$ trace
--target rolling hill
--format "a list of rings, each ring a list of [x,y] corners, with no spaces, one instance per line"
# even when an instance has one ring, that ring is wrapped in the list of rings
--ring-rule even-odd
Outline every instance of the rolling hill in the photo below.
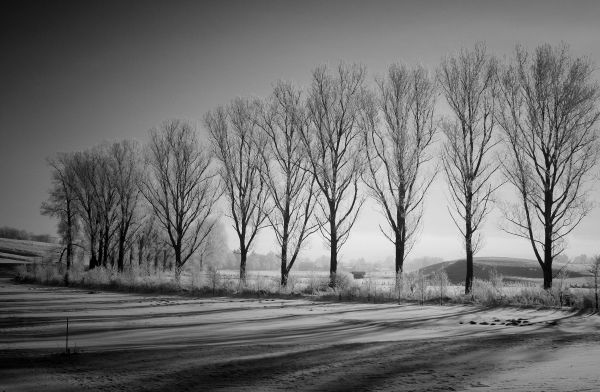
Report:
[[[529,259],[525,259],[502,257],[476,257],[474,260],[474,277],[488,280],[493,269],[503,276],[505,280],[512,281],[516,281],[542,278],[542,271],[537,261]],[[431,274],[442,269],[447,273],[449,279],[454,285],[465,281],[466,267],[466,259],[460,259],[435,264],[420,269],[427,275]],[[585,277],[589,275],[576,270],[569,265],[567,265],[568,274],[570,278]],[[557,264],[555,267],[556,272],[564,266],[564,264]]]
[[[0,269],[6,272],[12,271],[16,266],[24,264],[29,264],[36,261],[40,261],[52,259],[57,259],[61,250],[61,246],[56,244],[41,242],[0,238]]]

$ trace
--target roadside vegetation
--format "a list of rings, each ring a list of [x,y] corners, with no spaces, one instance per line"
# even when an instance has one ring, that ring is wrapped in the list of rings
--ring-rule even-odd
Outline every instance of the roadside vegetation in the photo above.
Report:
[[[597,279],[590,277],[583,283],[576,283],[569,280],[567,272],[558,272],[552,290],[546,290],[536,281],[509,281],[493,270],[488,279],[473,278],[473,288],[469,294],[464,294],[464,283],[458,285],[450,282],[446,273],[442,270],[426,275],[421,270],[402,274],[396,277],[380,273],[371,273],[360,279],[355,279],[352,273],[342,272],[335,275],[335,287],[330,286],[330,276],[323,272],[304,271],[290,274],[286,285],[281,285],[280,277],[273,271],[248,272],[244,283],[232,270],[221,270],[211,265],[201,268],[193,262],[177,279],[175,271],[152,266],[126,265],[121,272],[115,267],[98,267],[91,270],[80,264],[73,265],[69,274],[70,286],[94,290],[106,290],[126,292],[171,294],[198,297],[227,296],[235,297],[272,298],[308,297],[312,299],[382,303],[393,302],[432,305],[468,304],[486,306],[509,306],[547,308],[565,308],[583,310],[594,310],[598,307],[595,298]],[[34,263],[19,267],[14,280],[21,282],[54,285],[64,285],[65,265],[52,263]],[[596,258],[593,265],[600,265],[600,258]]]

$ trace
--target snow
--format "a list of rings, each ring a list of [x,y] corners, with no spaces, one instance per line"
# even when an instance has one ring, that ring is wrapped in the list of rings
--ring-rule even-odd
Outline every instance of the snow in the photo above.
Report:
[[[29,285],[18,285],[3,279],[0,285],[0,390],[34,390],[42,385],[48,390],[64,390],[81,388],[134,390],[143,388],[158,389],[174,384],[178,390],[208,389],[275,390],[290,388],[305,390],[339,389],[380,390],[593,390],[598,376],[595,363],[600,356],[600,320],[599,316],[568,311],[464,306],[422,306],[407,304],[338,303],[298,299],[188,298],[174,296],[140,295]],[[69,346],[80,354],[69,357],[57,355],[64,349],[67,316],[69,320]]]

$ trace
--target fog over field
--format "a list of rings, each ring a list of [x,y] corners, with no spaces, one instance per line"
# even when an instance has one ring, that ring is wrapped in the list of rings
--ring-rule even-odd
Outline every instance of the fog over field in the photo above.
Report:
[[[600,3],[594,0],[333,1],[84,1],[6,2],[0,22],[0,240],[0,391],[55,390],[403,390],[412,391],[453,390],[574,391],[598,389],[600,325],[600,46]]]

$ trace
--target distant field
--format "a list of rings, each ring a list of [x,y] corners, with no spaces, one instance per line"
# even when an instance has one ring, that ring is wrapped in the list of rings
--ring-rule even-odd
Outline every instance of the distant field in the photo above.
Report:
[[[474,278],[489,280],[493,270],[502,275],[506,284],[512,283],[537,285],[542,283],[542,276],[540,267],[536,260],[502,257],[477,257],[474,261]],[[0,238],[0,265],[16,265],[58,259],[61,249],[60,245],[40,242],[17,240]],[[451,285],[459,285],[465,281],[466,265],[465,260],[451,260],[425,267],[421,270],[427,275],[443,269],[447,274]],[[395,275],[393,269],[367,272],[363,279],[355,279],[356,283],[363,284],[374,284],[383,289],[393,289],[395,282]],[[586,283],[589,279],[590,274],[586,270],[587,266],[579,264],[555,264],[555,272],[564,267],[568,274],[568,284],[579,286]],[[280,278],[280,272],[276,270],[266,270],[254,271],[249,264],[248,277],[249,282],[264,284],[276,284]],[[316,280],[325,279],[329,276],[327,271],[293,271],[290,276],[292,282],[303,285]],[[220,270],[222,279],[235,282],[239,279],[239,270]],[[191,272],[184,272],[183,281],[192,281]],[[350,274],[341,267],[340,272]]]
[[[57,257],[60,250],[60,245],[48,243],[40,242],[19,240],[0,238],[0,263],[5,264],[25,264],[50,258]]]
[[[542,271],[536,260],[496,257],[486,257],[484,258],[476,258],[474,262],[474,277],[483,280],[489,280],[493,269],[502,275],[506,284],[527,284],[534,285],[542,283]],[[465,282],[466,266],[466,260],[452,260],[428,266],[422,269],[426,276],[442,269],[447,273],[451,285],[459,285]],[[568,274],[568,283],[575,285],[585,284],[589,279],[590,275],[586,270],[586,266],[575,264],[556,264],[555,273],[564,267]],[[354,279],[357,283],[372,282],[379,286],[392,288],[395,283],[395,274],[393,270],[366,272],[364,279]],[[309,279],[322,278],[327,278],[329,274],[327,271],[292,271],[290,276],[299,283],[306,283]],[[272,279],[277,280],[280,276],[280,271],[256,271],[248,270],[248,280],[261,279],[265,280]],[[239,270],[221,270],[222,278],[236,280],[239,276]]]
[[[501,257],[482,257],[474,259],[474,278],[489,280],[492,272],[494,270],[503,276],[505,280],[512,281],[537,281],[542,279],[542,271],[537,261],[528,259],[511,258]],[[457,284],[465,281],[466,267],[466,260],[458,260],[448,261],[423,268],[424,273],[429,274],[439,270],[443,268],[452,283]],[[558,264],[554,265],[555,275],[563,266],[567,272],[570,279],[585,278],[590,275],[585,270],[585,266],[573,264]]]

